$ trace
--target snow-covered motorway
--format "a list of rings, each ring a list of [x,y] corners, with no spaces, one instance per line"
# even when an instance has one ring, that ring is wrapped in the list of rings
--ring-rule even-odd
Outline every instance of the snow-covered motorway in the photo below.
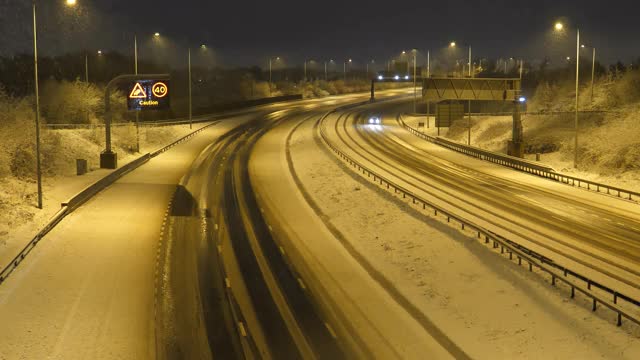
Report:
[[[357,183],[355,174],[340,165],[319,139],[317,126],[324,127],[331,140],[355,157],[418,192],[443,203],[452,203],[465,215],[509,237],[515,236],[540,252],[560,251],[582,270],[606,270],[619,277],[618,284],[636,292],[637,251],[632,234],[604,226],[599,234],[620,240],[608,248],[597,242],[578,243],[587,238],[577,210],[549,212],[570,205],[590,216],[603,216],[637,227],[638,206],[545,181],[436,148],[400,129],[394,117],[407,106],[406,100],[389,100],[407,94],[405,89],[378,93],[385,102],[339,110],[319,121],[329,111],[343,105],[366,102],[368,93],[272,105],[224,120],[123,177],[60,223],[0,287],[0,359],[85,359],[262,358],[269,359],[322,358],[401,359],[495,357],[537,357],[532,351],[547,355],[577,354],[585,358],[606,354],[628,359],[640,350],[622,331],[600,340],[598,326],[609,326],[605,320],[592,328],[541,300],[539,288],[512,284],[514,276],[485,256],[491,250],[459,248],[460,232],[417,215],[375,192],[376,186]],[[406,256],[384,260],[400,245],[379,244],[372,231],[391,242],[397,239],[408,247]],[[384,125],[362,125],[370,114],[383,115]],[[370,212],[372,226],[362,225],[354,214]],[[446,304],[457,304],[454,312],[436,306],[441,292]],[[479,309],[467,293],[492,302]],[[417,292],[402,277],[419,275]],[[513,321],[494,321],[506,311]],[[453,255],[466,259],[464,264],[454,265]],[[482,284],[481,288],[466,283],[462,276]],[[423,265],[427,270],[419,274],[413,271]],[[597,271],[608,281],[618,281]],[[562,339],[562,349],[553,348]],[[420,229],[404,228],[407,223]]]
[[[161,311],[160,342],[166,344],[163,351],[170,358],[186,354],[186,358],[231,357],[240,354],[250,358],[420,358],[425,352],[436,358],[466,358],[466,354],[435,328],[420,323],[391,297],[343,247],[320,219],[301,194],[286,160],[288,136],[299,124],[313,122],[338,104],[332,102],[329,106],[320,104],[277,111],[259,121],[238,129],[205,150],[182,182],[172,206],[169,230],[162,257],[170,259],[161,270]]]
[[[330,140],[346,153],[382,175],[441,206],[502,236],[529,248],[635,299],[640,297],[640,207],[634,203],[574,188],[478,160],[446,150],[412,135],[400,126],[397,115],[409,109],[405,100],[381,105],[377,104],[334,114],[323,123],[323,128]],[[381,116],[384,120],[382,125],[368,124],[370,116]]]
[[[165,229],[167,206],[175,193],[175,203],[168,218],[173,219],[171,231],[181,227],[186,229],[180,236],[192,236],[190,221],[200,221],[202,217],[189,217],[185,209],[185,185],[199,187],[185,178],[205,160],[210,164],[220,160],[219,155],[232,150],[244,141],[250,130],[247,124],[274,117],[284,109],[296,109],[300,113],[323,105],[323,112],[340,104],[368,100],[368,93],[270,106],[225,120],[128,174],[69,216],[50,232],[16,271],[0,286],[0,359],[31,358],[74,359],[140,359],[161,357],[156,351],[156,321],[167,321],[172,310],[184,316],[179,319],[195,327],[189,329],[196,335],[204,324],[196,322],[201,315],[213,320],[212,308],[197,308],[195,314],[185,309],[168,309],[167,314],[159,314],[157,309],[165,303],[161,295],[163,282],[159,280],[160,266],[179,266],[158,255],[159,240],[169,241]],[[276,356],[295,348],[303,356],[312,353],[309,337],[291,329],[298,326],[282,293],[275,290],[273,274],[262,279],[262,296],[268,290],[275,300],[264,309],[253,309],[237,314],[250,324],[247,330],[252,340],[249,347],[267,357],[273,352]],[[322,334],[328,341],[319,346],[326,351],[335,331],[324,322],[316,322],[315,334]],[[286,328],[295,344],[294,348],[277,348],[277,343],[293,346],[269,316],[280,317],[280,326],[287,322]],[[266,256],[246,260],[253,268],[253,276],[260,276]],[[233,306],[245,306],[248,300],[256,301],[256,279],[249,288],[253,293],[239,299]],[[246,205],[242,211],[236,209],[234,218],[228,220],[238,226],[246,221]],[[275,326],[252,332],[253,318],[262,316],[261,323]],[[224,187],[216,190],[226,192],[228,185],[247,187],[247,178],[239,185],[226,175]],[[212,339],[211,348],[215,350],[214,341],[228,345],[218,332],[204,333]],[[186,295],[187,301],[198,301],[208,293],[198,285],[193,299]],[[200,281],[212,287],[205,279],[187,278],[182,290],[194,290],[188,282]],[[227,279],[242,281],[231,265]],[[189,272],[181,267],[177,272],[163,275],[177,277]],[[306,309],[309,319],[313,320],[314,312],[309,312],[309,304],[297,306]],[[223,198],[228,203],[218,204],[223,208],[233,203],[227,198]],[[396,96],[403,91],[390,91],[387,96]],[[209,338],[195,338],[204,343],[209,345]],[[238,266],[246,277],[247,266]],[[312,338],[316,347],[322,336]],[[243,138],[240,143],[228,141],[238,137]],[[189,265],[199,264],[191,256]],[[214,182],[207,191],[213,193]],[[282,273],[282,262],[276,272]],[[196,251],[187,256],[203,254]],[[229,198],[238,193],[230,191]],[[244,246],[252,246],[256,244],[247,242]],[[225,169],[239,169],[236,165]],[[232,329],[238,331],[237,322]]]

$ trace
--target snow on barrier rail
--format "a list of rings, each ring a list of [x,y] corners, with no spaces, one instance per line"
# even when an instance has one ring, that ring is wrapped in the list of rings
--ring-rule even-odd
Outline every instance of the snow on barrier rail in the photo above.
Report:
[[[603,193],[636,202],[640,202],[640,193],[604,184],[563,174],[557,172],[551,167],[531,161],[493,152],[475,147],[458,143],[441,137],[436,137],[425,134],[405,123],[402,115],[399,115],[398,120],[403,127],[413,134],[425,140],[463,154],[529,173],[569,185],[601,193]]]
[[[0,283],[1,285],[20,264],[39,242],[45,236],[61,221],[75,210],[94,196],[114,183],[120,178],[130,172],[136,169],[147,162],[152,158],[157,156],[165,152],[171,148],[185,141],[214,125],[219,121],[216,121],[197,130],[152,153],[148,153],[114,171],[83,190],[67,201],[61,204],[62,207],[51,219],[19,253],[13,259],[0,273]]]
[[[336,111],[348,108],[343,106],[326,114],[320,119],[318,128],[323,141],[340,159],[371,180],[390,191],[393,190],[395,194],[402,194],[403,199],[409,198],[414,205],[422,205],[422,209],[426,210],[428,206],[434,212],[434,216],[442,215],[446,218],[448,223],[454,221],[461,225],[461,231],[466,229],[476,231],[478,240],[484,238],[484,244],[493,243],[493,249],[501,248],[501,254],[507,254],[512,262],[516,256],[519,266],[524,260],[528,265],[531,272],[534,267],[543,273],[548,274],[551,278],[551,283],[554,287],[558,281],[571,288],[571,298],[575,297],[576,290],[592,300],[592,311],[596,311],[598,303],[617,314],[617,326],[621,326],[623,317],[640,326],[640,317],[625,310],[618,306],[618,299],[623,299],[631,304],[640,307],[640,301],[620,293],[555,263],[551,260],[517,243],[502,237],[478,225],[464,219],[416,195],[410,191],[373,171],[346,154],[330,141],[324,130],[323,123],[329,115]],[[590,291],[593,285],[614,296],[612,301]],[[576,279],[586,282],[587,286],[581,286],[567,276],[571,275]]]

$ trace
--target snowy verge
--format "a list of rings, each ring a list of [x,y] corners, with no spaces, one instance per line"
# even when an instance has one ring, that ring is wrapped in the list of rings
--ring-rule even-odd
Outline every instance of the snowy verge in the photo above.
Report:
[[[485,248],[468,234],[461,233],[438,220],[429,217],[355,175],[340,164],[311,138],[310,131],[300,131],[293,136],[291,149],[296,172],[329,222],[406,296],[473,357],[484,358],[596,358],[604,357],[633,358],[640,354],[636,333],[631,335],[632,328],[617,329],[610,318],[595,316],[580,302],[569,301],[564,293],[550,287],[538,277],[507,261]]]
[[[60,205],[91,185],[110,174],[114,171],[98,168],[99,155],[103,145],[94,142],[95,130],[54,130],[63,140],[60,158],[68,159],[64,163],[58,164],[61,175],[47,176],[43,177],[43,209],[39,210],[31,204],[37,199],[34,181],[10,177],[0,179],[0,252],[0,264],[5,265],[45,226],[60,209]],[[128,152],[125,148],[116,147],[119,157],[119,165],[122,167],[139,158],[140,154],[145,152],[154,151],[208,124],[198,124],[192,129],[185,125],[156,128],[141,128],[141,153]],[[88,158],[90,172],[78,177],[74,173],[75,158]],[[131,136],[131,129],[120,129],[121,133],[115,133],[114,143],[119,143],[118,136]]]

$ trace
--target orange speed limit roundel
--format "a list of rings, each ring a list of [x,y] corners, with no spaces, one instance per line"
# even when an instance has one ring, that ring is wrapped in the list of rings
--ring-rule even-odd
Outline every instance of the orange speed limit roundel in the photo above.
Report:
[[[152,87],[152,92],[154,96],[158,98],[162,98],[166,96],[168,93],[168,88],[166,84],[162,82],[156,82]]]

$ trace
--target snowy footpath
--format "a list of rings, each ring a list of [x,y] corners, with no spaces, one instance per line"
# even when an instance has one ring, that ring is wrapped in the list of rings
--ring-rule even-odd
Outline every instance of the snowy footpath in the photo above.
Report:
[[[36,184],[11,178],[0,179],[0,203],[11,204],[0,216],[0,266],[6,265],[40,230],[60,208],[62,203],[113,171],[108,169],[90,169],[89,173],[79,176],[73,175],[67,176],[43,177],[43,209],[39,210],[34,206],[38,198],[35,198]],[[161,147],[206,125],[206,123],[194,124],[193,129],[189,129],[188,125],[172,126],[157,128],[141,128],[141,153],[154,151]],[[55,130],[64,134],[64,147],[63,152],[71,152],[68,148],[90,147],[87,143],[88,134],[93,130]],[[140,154],[123,153],[118,153],[119,166],[123,166],[138,158]],[[90,144],[91,148],[96,155],[101,151],[101,147],[96,144]]]
[[[473,358],[486,359],[595,359],[601,358],[636,359],[640,357],[640,339],[629,325],[617,328],[611,319],[596,316],[586,307],[569,299],[567,294],[551,287],[539,277],[508,261],[476,240],[437,219],[429,217],[361,177],[345,166],[315,138],[311,120],[296,131],[291,138],[291,155],[296,175],[326,226],[333,230],[334,235],[343,239],[363,263],[368,264],[385,277],[382,281],[400,294],[408,303],[433,322],[438,329]],[[390,319],[389,326],[393,328],[394,322]]]
[[[128,174],[67,217],[45,237],[24,262],[0,287],[0,359],[155,359],[154,282],[155,254],[166,207],[180,179],[203,148],[239,122],[223,122],[209,128],[190,140],[175,147]]]

